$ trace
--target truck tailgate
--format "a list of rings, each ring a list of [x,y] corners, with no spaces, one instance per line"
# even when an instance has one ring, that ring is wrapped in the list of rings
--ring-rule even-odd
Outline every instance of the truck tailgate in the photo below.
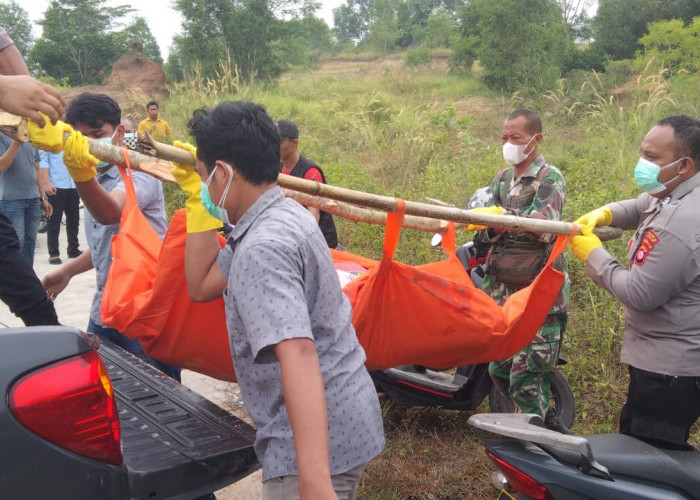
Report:
[[[128,469],[131,498],[154,500],[169,498],[193,498],[219,489],[255,471],[259,466],[253,448],[255,429],[241,420],[112,343],[102,340],[99,352],[105,363],[115,391],[120,418],[122,447],[124,462]]]

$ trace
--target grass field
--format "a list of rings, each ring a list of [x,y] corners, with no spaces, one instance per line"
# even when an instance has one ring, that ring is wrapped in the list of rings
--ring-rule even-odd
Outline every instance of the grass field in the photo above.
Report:
[[[173,87],[171,98],[162,105],[162,114],[172,125],[174,138],[186,139],[185,126],[194,109],[228,99],[248,99],[264,104],[274,119],[292,118],[300,127],[300,152],[321,164],[330,184],[418,201],[431,197],[462,207],[477,188],[488,184],[502,165],[500,134],[504,118],[514,107],[531,107],[541,112],[545,130],[541,153],[564,173],[569,191],[564,217],[570,220],[607,202],[638,195],[633,176],[642,137],[658,119],[681,111],[698,117],[698,80],[683,74],[676,80],[665,80],[656,75],[637,75],[620,82],[607,75],[577,73],[547,94],[534,97],[492,94],[480,82],[477,76],[448,75],[444,57],[434,58],[432,65],[409,71],[397,57],[385,60],[328,60],[312,73],[291,73],[274,85],[242,86],[227,64],[222,66],[220,78],[208,82],[194,79]],[[451,499],[496,497],[488,479],[491,468],[474,431],[466,423],[469,413],[401,407],[386,403],[384,413],[388,443],[382,455],[368,466],[358,497],[372,499]],[[562,353],[570,361],[564,368],[577,397],[576,433],[615,432],[627,382],[626,368],[618,362],[624,318],[621,306],[590,281],[573,255],[569,254],[572,294],[569,322]],[[382,228],[338,220],[340,242],[354,253],[376,258],[381,255]],[[430,247],[430,234],[407,230],[402,235],[396,258],[413,265],[440,259],[440,252]],[[623,260],[628,235],[605,246]],[[182,204],[182,198],[172,189],[171,206]],[[458,234],[458,244],[472,238],[471,233]],[[693,441],[700,444],[700,434],[693,433]]]

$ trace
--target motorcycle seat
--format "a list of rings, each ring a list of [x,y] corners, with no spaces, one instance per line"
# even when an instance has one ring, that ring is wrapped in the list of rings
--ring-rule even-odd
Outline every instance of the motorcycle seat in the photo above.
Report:
[[[585,435],[590,444],[593,455],[599,463],[607,468],[612,476],[625,476],[633,478],[642,478],[646,481],[672,486],[694,496],[700,489],[700,453],[695,451],[681,451],[661,449],[629,436],[620,434]],[[549,446],[541,446],[557,459],[580,467],[583,463],[581,456],[576,452]]]

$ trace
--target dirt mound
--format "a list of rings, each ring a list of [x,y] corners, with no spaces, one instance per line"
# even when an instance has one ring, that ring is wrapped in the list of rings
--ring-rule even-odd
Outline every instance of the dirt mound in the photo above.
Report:
[[[165,74],[162,68],[145,55],[140,44],[134,44],[132,50],[122,55],[112,66],[112,70],[106,84],[102,86],[88,86],[72,88],[65,92],[64,96],[68,101],[84,92],[104,93],[116,100],[122,109],[122,114],[138,121],[146,116],[145,107],[146,103],[151,100],[162,100],[168,97],[169,93],[165,81]]]

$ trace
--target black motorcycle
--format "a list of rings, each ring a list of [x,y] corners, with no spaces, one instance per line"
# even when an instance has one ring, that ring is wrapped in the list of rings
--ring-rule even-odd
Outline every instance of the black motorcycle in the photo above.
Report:
[[[623,434],[604,434],[580,436],[563,435],[544,428],[540,416],[530,414],[476,414],[469,417],[469,425],[498,436],[483,439],[486,454],[499,469],[491,475],[493,485],[500,491],[499,500],[522,499],[578,499],[619,500],[700,499],[700,453],[694,451],[666,450]]]

